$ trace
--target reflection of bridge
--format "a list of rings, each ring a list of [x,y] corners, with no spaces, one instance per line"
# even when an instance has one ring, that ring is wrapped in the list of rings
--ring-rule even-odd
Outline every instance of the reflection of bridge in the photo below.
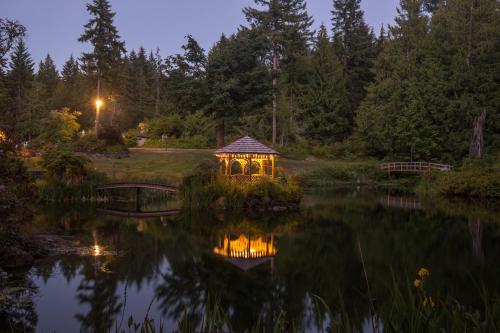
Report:
[[[424,208],[420,201],[415,197],[410,197],[394,196],[388,195],[385,197],[380,197],[379,202],[384,206],[392,208],[398,208],[410,210],[420,210]]]
[[[427,162],[392,162],[388,163],[383,163],[379,165],[379,170],[384,171],[389,173],[420,173],[424,172],[437,171],[446,172],[451,170],[451,165],[435,163]]]
[[[166,210],[162,211],[148,212],[139,212],[141,211],[133,212],[124,210],[110,209],[97,209],[97,212],[107,215],[111,215],[123,217],[138,218],[164,217],[176,215],[181,211],[177,209]]]
[[[109,184],[105,184],[96,186],[96,190],[122,189],[149,189],[161,191],[174,193],[178,192],[178,188],[171,186],[162,184],[152,183],[111,183]]]

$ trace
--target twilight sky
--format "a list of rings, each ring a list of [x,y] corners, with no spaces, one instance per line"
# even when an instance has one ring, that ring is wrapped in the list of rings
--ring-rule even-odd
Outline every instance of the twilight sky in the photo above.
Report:
[[[207,51],[219,38],[222,33],[229,34],[235,32],[238,26],[246,23],[241,8],[254,5],[253,0],[111,0],[112,8],[116,14],[115,23],[128,51],[144,46],[147,50],[159,48],[163,57],[180,52],[180,47],[184,42],[183,36],[191,33]],[[37,64],[48,52],[53,57],[59,69],[72,53],[78,57],[82,51],[90,49],[88,44],[79,43],[77,39],[83,31],[83,25],[90,19],[84,5],[91,0],[0,0],[0,17],[18,20],[28,28],[27,44],[34,60]],[[377,35],[381,24],[392,23],[399,0],[361,0],[367,23],[374,28]],[[332,0],[307,0],[309,14],[315,18],[314,29],[324,22],[330,30]]]

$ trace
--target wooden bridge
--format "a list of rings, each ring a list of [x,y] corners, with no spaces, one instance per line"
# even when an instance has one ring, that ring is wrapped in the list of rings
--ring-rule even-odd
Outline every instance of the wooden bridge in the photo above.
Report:
[[[100,190],[121,189],[149,189],[161,191],[175,193],[179,191],[177,187],[162,184],[152,183],[111,183],[109,184],[105,184],[96,186],[96,190]]]
[[[394,173],[420,173],[434,171],[447,172],[452,169],[451,165],[427,162],[391,162],[387,163],[383,163],[378,166],[380,171],[388,172],[389,174]]]
[[[102,214],[108,215],[112,215],[121,217],[136,218],[143,218],[160,217],[164,217],[176,215],[180,213],[180,209],[175,209],[160,211],[149,212],[131,211],[122,210],[114,209],[100,209],[100,208],[96,210]]]

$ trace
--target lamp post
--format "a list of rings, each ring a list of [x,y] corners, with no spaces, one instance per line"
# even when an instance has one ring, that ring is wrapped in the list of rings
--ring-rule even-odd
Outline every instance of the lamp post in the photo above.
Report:
[[[99,121],[100,107],[101,107],[103,103],[101,99],[97,98],[95,102],[96,110],[95,127],[94,129],[96,137],[98,135]]]

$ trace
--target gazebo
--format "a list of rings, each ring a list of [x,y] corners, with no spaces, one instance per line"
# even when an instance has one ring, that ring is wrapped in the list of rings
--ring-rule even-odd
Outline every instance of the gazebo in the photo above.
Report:
[[[260,177],[266,177],[275,178],[275,162],[279,153],[273,149],[264,145],[251,137],[246,136],[226,146],[215,151],[214,155],[218,157],[221,163],[221,170],[223,174],[238,181],[251,181]],[[237,168],[237,170],[232,169]]]
[[[219,239],[219,245],[213,249],[213,253],[229,262],[242,270],[247,271],[266,262],[271,262],[271,268],[273,269],[274,264],[273,260],[278,251],[274,244],[274,238],[273,234],[259,237],[248,237],[242,234],[237,238],[233,240],[230,235],[225,235],[223,239]]]

